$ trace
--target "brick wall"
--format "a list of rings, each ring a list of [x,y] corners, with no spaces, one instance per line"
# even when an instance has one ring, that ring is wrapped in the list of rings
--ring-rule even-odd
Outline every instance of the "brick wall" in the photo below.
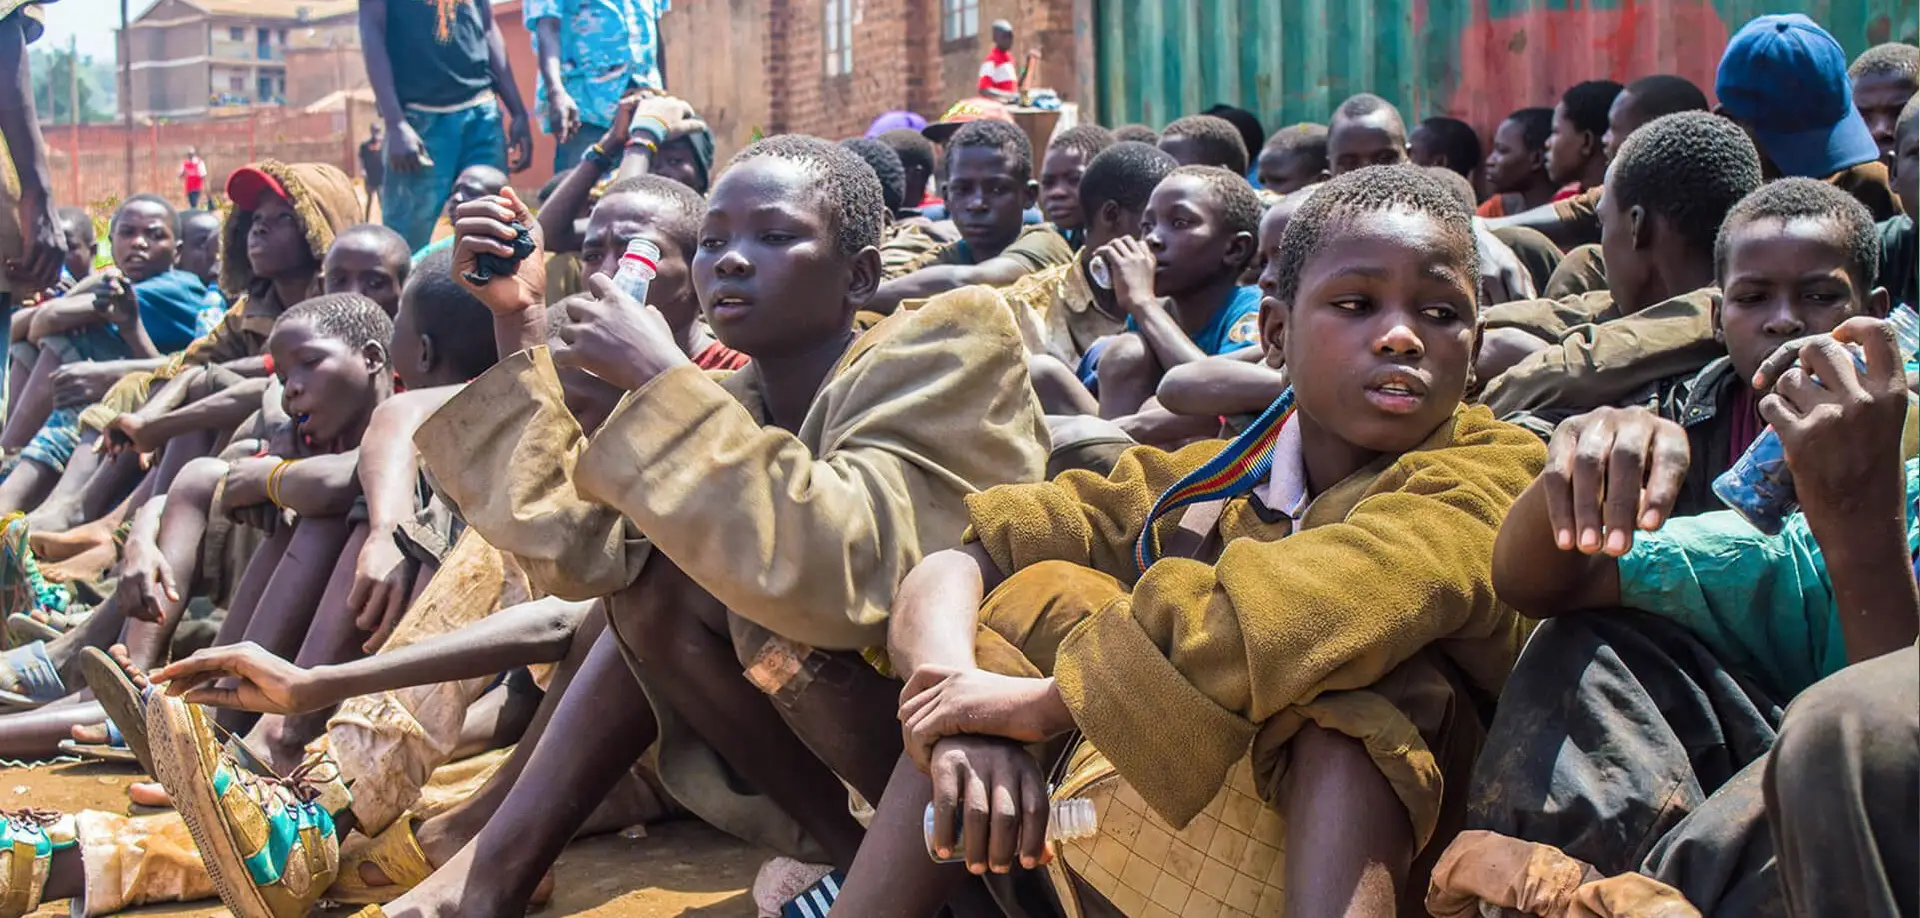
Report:
[[[955,101],[975,94],[979,63],[990,43],[989,23],[1002,17],[1016,24],[1016,58],[1037,45],[1044,55],[1036,85],[1050,85],[1069,95],[1074,91],[1073,0],[980,0],[980,34],[968,40],[944,42],[941,35],[941,0],[713,0],[676,5],[663,21],[668,88],[695,104],[714,126],[720,159],[746,143],[756,128],[765,134],[795,132],[837,138],[860,134],[876,114],[904,108],[934,119]],[[827,74],[825,29],[827,4],[844,2],[852,16],[852,69],[845,75]]]

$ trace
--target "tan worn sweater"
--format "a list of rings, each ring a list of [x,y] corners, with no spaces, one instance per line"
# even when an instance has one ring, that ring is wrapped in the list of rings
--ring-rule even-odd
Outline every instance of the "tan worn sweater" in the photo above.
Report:
[[[1491,576],[1494,537],[1506,510],[1544,465],[1544,448],[1533,434],[1500,422],[1481,407],[1462,408],[1414,451],[1382,458],[1314,498],[1295,531],[1284,514],[1263,515],[1247,496],[1227,500],[1208,542],[1221,547],[1173,557],[1185,533],[1178,511],[1155,524],[1168,555],[1142,575],[1134,566],[1133,547],[1156,496],[1224,448],[1217,440],[1170,453],[1143,447],[1127,452],[1108,478],[1073,470],[1048,483],[1003,487],[969,498],[971,533],[1008,575],[1044,561],[1064,561],[1106,573],[1132,590],[1077,625],[1059,645],[1053,676],[1080,729],[1158,813],[1182,826],[1212,800],[1232,765],[1252,750],[1262,786],[1275,786],[1284,742],[1308,720],[1362,739],[1408,808],[1421,844],[1432,834],[1440,812],[1441,768],[1424,737],[1450,730],[1409,700],[1429,688],[1387,678],[1418,656],[1436,652],[1445,659],[1423,673],[1450,672],[1489,699],[1501,688],[1525,633],[1520,618],[1494,598]]]
[[[561,388],[545,348],[515,355],[475,381],[424,424],[415,437],[427,466],[468,523],[497,547],[518,557],[535,586],[564,598],[583,599],[612,594],[637,578],[650,544],[735,613],[789,639],[825,649],[861,649],[884,644],[886,619],[899,581],[926,553],[957,545],[966,526],[965,496],[996,485],[1041,479],[1049,442],[1040,406],[1027,380],[1024,350],[1007,310],[989,290],[969,287],[936,297],[921,309],[888,318],[855,342],[821,388],[796,434],[766,424],[758,371],[752,365],[718,382],[691,365],[667,372],[627,397],[589,441],[564,405]]]
[[[1570,316],[1539,312],[1529,318],[1543,326],[1542,336],[1559,330],[1558,343],[1531,355],[1487,384],[1479,400],[1502,418],[1519,412],[1552,409],[1585,410],[1619,403],[1654,382],[1699,369],[1726,350],[1713,334],[1712,313],[1722,295],[1717,288],[1703,288],[1616,319],[1604,310],[1591,323],[1561,328],[1557,324]]]

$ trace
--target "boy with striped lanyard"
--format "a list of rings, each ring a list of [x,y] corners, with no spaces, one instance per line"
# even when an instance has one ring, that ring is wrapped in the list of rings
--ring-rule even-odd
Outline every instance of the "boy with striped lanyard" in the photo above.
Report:
[[[1200,443],[1174,453],[1136,447],[1105,477],[1071,471],[1048,483],[1003,486],[969,498],[969,545],[929,557],[901,584],[890,627],[891,662],[908,682],[901,711],[910,753],[928,775],[902,768],[884,798],[867,846],[917,851],[921,840],[880,837],[894,815],[933,803],[931,846],[982,873],[1043,862],[1047,788],[1038,763],[1021,745],[1079,731],[1162,821],[1181,829],[1214,800],[1234,767],[1251,756],[1253,782],[1286,824],[1285,915],[1328,914],[1328,895],[1392,912],[1419,854],[1452,831],[1441,789],[1466,778],[1483,726],[1477,713],[1499,690],[1524,632],[1519,618],[1495,600],[1490,584],[1494,534],[1508,506],[1542,466],[1542,449],[1480,407],[1463,405],[1474,345],[1477,265],[1467,208],[1418,168],[1376,166],[1327,182],[1294,216],[1262,277],[1261,343],[1283,353],[1293,388],[1232,443]],[[842,904],[865,892],[864,859],[849,877]],[[877,865],[894,871],[897,903],[911,864]]]

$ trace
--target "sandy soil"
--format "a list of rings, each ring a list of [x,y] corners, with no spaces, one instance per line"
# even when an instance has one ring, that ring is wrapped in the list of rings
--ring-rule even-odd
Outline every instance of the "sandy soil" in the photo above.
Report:
[[[596,918],[665,918],[682,915],[709,918],[751,918],[756,913],[746,892],[765,854],[700,823],[689,821],[651,827],[644,837],[635,839],[616,834],[577,842],[559,859],[554,903],[535,914],[543,916],[592,916]],[[99,765],[54,765],[29,769],[0,767],[0,810],[29,806],[74,811],[87,808],[126,811],[125,787],[137,777],[134,768]],[[190,906],[148,909],[128,914],[185,918],[212,918],[229,914],[216,900]],[[68,914],[66,902],[42,907],[31,918],[63,918]],[[328,916],[351,914],[349,910],[336,910]]]

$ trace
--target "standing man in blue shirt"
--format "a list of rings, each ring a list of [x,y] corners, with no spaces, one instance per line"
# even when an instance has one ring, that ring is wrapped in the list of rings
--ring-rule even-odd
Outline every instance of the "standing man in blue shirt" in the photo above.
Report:
[[[662,59],[659,19],[670,7],[670,0],[526,0],[524,14],[540,66],[539,102],[545,113],[548,132],[557,139],[554,166],[556,173],[576,166],[585,152],[608,131],[621,99],[634,89],[665,90],[659,63]]]

